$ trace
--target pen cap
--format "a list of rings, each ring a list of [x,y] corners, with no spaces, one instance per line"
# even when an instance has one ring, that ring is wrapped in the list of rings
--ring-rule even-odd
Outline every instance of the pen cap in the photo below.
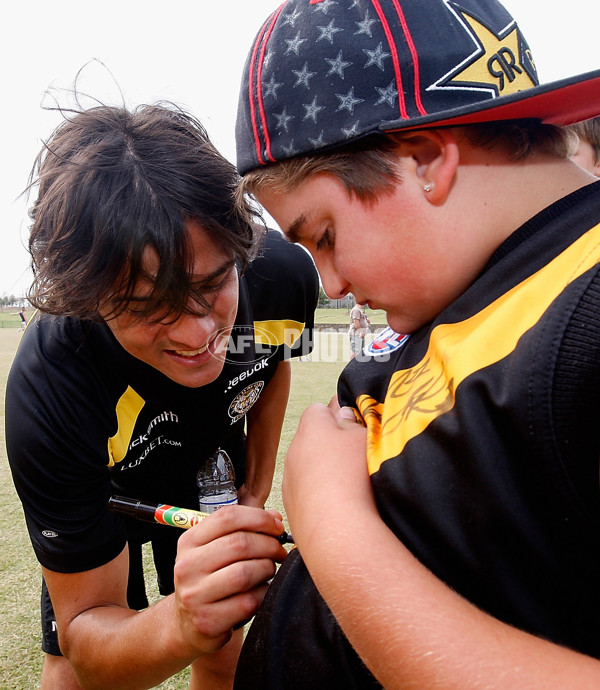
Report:
[[[113,496],[109,498],[109,508],[114,511],[123,514],[128,515],[137,519],[151,522],[155,522],[155,514],[156,506],[142,503],[140,500],[119,496]]]

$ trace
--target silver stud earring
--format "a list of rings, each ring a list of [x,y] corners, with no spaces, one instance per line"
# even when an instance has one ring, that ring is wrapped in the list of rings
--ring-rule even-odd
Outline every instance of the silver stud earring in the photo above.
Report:
[[[433,188],[433,183],[428,183],[424,185],[424,188],[423,188],[426,193],[430,192]]]

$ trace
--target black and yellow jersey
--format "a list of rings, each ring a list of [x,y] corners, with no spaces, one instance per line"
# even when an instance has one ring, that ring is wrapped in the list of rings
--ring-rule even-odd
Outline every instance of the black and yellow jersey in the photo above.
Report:
[[[338,392],[341,404],[355,406],[368,430],[367,461],[380,516],[401,541],[436,575],[475,605],[513,626],[600,658],[600,554],[599,435],[597,426],[600,409],[600,181],[582,189],[549,207],[512,234],[497,250],[478,279],[430,324],[405,338],[386,332],[367,349],[368,361],[352,361],[341,375]],[[238,687],[289,688],[379,687],[354,652],[316,590],[298,552],[286,559],[250,632],[238,667]]]

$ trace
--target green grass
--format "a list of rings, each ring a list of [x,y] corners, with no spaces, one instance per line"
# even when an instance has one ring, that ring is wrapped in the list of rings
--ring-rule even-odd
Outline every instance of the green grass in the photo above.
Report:
[[[8,371],[21,334],[15,329],[0,329],[0,554],[0,687],[18,690],[37,687],[41,657],[39,651],[40,643],[39,620],[40,570],[30,545],[20,504],[14,490],[6,458],[4,427],[4,395]]]
[[[0,329],[5,328],[14,328],[18,329],[21,325],[21,320],[18,314],[18,309],[14,308],[6,308],[1,310],[0,311]],[[28,319],[32,315],[33,311],[30,309],[26,311],[26,318]]]
[[[4,690],[27,690],[38,687],[42,659],[39,614],[39,602],[41,573],[30,544],[20,503],[15,492],[7,462],[4,432],[4,406],[6,379],[21,333],[14,328],[0,329],[0,686]],[[273,488],[267,506],[281,511],[287,526],[280,491],[284,456],[293,436],[302,411],[313,402],[328,403],[335,391],[336,381],[347,359],[347,343],[344,335],[337,336],[326,334],[309,361],[293,361],[292,389],[282,436]],[[188,687],[189,673],[185,670],[159,686],[164,690],[179,690]],[[153,601],[158,598],[152,571],[150,554],[146,550],[146,561],[149,598]],[[347,310],[321,310],[330,312]]]

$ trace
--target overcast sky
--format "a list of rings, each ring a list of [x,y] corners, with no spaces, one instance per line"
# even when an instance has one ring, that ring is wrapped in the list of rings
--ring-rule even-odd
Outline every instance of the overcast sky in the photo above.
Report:
[[[0,295],[22,294],[30,281],[25,245],[28,232],[27,199],[19,198],[42,142],[59,122],[58,114],[45,112],[41,107],[45,92],[50,89],[64,104],[78,70],[94,59],[102,62],[107,69],[94,62],[85,68],[80,87],[106,104],[122,103],[118,84],[129,106],[166,99],[185,107],[202,120],[214,142],[224,155],[235,163],[234,127],[240,76],[249,46],[265,17],[280,4],[280,0],[181,0],[169,3],[152,0],[104,0],[92,3],[72,0],[34,0],[10,5],[10,16],[6,13],[0,52],[4,98],[2,161],[0,185]],[[504,4],[515,17],[531,47],[542,83],[599,68],[597,0],[504,0]]]

